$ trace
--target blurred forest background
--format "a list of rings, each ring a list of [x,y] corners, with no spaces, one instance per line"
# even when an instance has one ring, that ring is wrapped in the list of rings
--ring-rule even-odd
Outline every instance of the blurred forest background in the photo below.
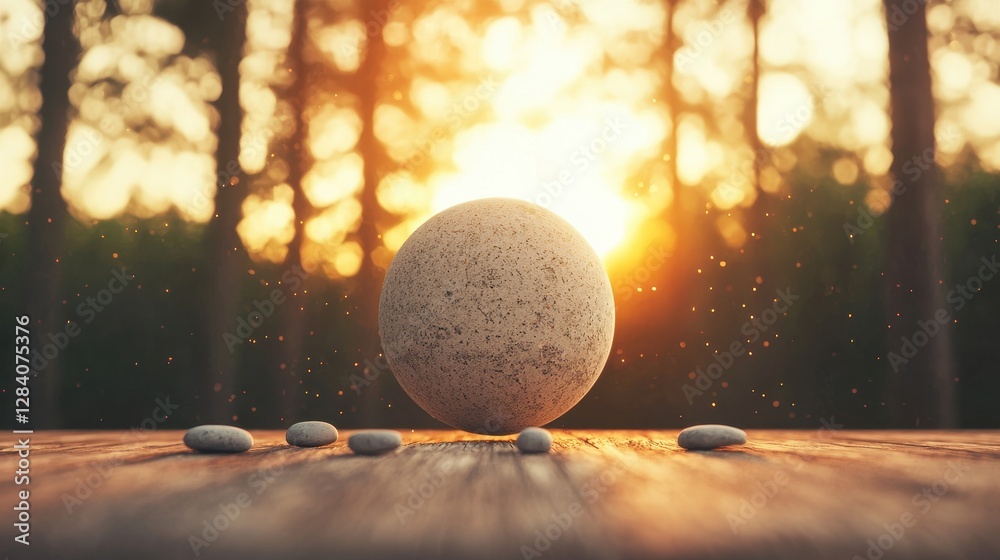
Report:
[[[591,392],[556,427],[667,427],[715,421],[747,427],[1000,427],[1000,281],[987,265],[1000,251],[1000,10],[994,0],[616,0],[522,0],[402,2],[398,0],[4,0],[0,8],[0,312],[12,338],[14,317],[30,313],[33,345],[32,418],[33,427],[182,428],[209,421],[278,428],[300,419],[323,419],[340,426],[439,427],[403,393],[381,358],[375,318],[381,280],[395,250],[424,219],[453,204],[486,196],[522,197],[552,209],[578,227],[604,259],[615,290],[618,326],[608,366]],[[13,425],[13,368],[0,383],[4,425]],[[172,405],[168,419],[150,413],[163,402]],[[2,343],[4,363],[13,363],[11,342]]]

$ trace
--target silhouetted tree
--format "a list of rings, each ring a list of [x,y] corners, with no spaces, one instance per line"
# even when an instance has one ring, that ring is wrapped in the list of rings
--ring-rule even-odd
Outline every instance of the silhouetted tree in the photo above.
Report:
[[[208,350],[205,371],[210,398],[207,413],[213,421],[231,421],[232,411],[229,395],[236,392],[237,361],[223,338],[223,333],[232,329],[238,312],[241,277],[245,273],[249,261],[236,229],[241,217],[241,205],[246,193],[245,175],[238,162],[243,114],[239,98],[240,77],[239,66],[242,59],[246,37],[247,6],[245,2],[237,2],[215,14],[216,32],[209,35],[208,41],[216,55],[216,64],[221,78],[222,92],[214,105],[219,114],[218,139],[216,156],[217,191],[215,197],[215,213],[209,224],[208,239],[211,266],[208,296],[205,306]],[[213,390],[216,383],[221,385],[220,390]]]
[[[381,147],[374,133],[374,112],[377,105],[385,46],[382,35],[382,23],[375,16],[388,17],[387,0],[369,0],[361,3],[364,8],[363,19],[370,19],[369,24],[378,24],[378,33],[369,33],[363,62],[358,72],[358,86],[357,91],[360,103],[360,115],[363,125],[358,146],[364,158],[363,178],[364,182],[361,198],[362,210],[362,220],[358,234],[363,253],[363,260],[357,278],[357,319],[361,327],[359,348],[362,364],[366,358],[374,362],[381,348],[378,333],[378,301],[384,271],[379,270],[372,257],[381,244],[378,226],[383,214],[378,203],[376,192],[379,180],[379,164],[381,156]],[[362,392],[361,413],[363,421],[369,424],[377,423],[381,416],[382,387],[387,380],[375,381]],[[375,372],[365,372],[368,377]]]
[[[675,64],[675,58],[679,46],[679,42],[674,31],[674,15],[676,11],[676,1],[666,0],[665,5],[666,12],[664,30],[665,59],[664,98],[671,129],[666,142],[666,165],[667,175],[673,195],[672,207],[676,210],[683,211],[681,200],[681,191],[677,176],[677,155],[678,149],[677,136],[679,108],[678,103],[678,96],[674,86]],[[681,212],[675,212],[675,218],[681,217]],[[679,224],[675,223],[675,227]]]
[[[760,71],[759,58],[759,24],[764,8],[763,0],[749,0],[747,9],[753,38],[753,46],[751,54],[751,76],[747,107],[745,111],[745,124],[747,139],[754,155],[752,167],[752,181],[758,200],[763,194],[760,183],[760,156],[763,148],[760,140],[757,121]]]
[[[31,185],[31,205],[27,220],[28,237],[27,266],[23,269],[22,290],[25,300],[25,310],[31,318],[34,339],[40,341],[46,332],[63,332],[65,325],[61,322],[59,301],[60,267],[64,245],[64,230],[68,215],[65,201],[61,195],[63,157],[65,150],[68,125],[70,76],[80,56],[80,45],[73,31],[75,4],[53,5],[54,13],[46,13],[43,41],[44,62],[40,72],[40,88],[42,95],[40,114],[41,125],[37,138],[37,152]],[[36,373],[35,427],[57,427],[60,421],[59,404],[61,374],[58,356],[50,360],[43,371]]]
[[[752,154],[750,166],[741,166],[741,170],[746,167],[750,169],[750,179],[754,193],[754,202],[751,208],[746,212],[744,225],[749,237],[748,250],[765,249],[767,247],[755,247],[756,243],[762,239],[764,232],[770,230],[768,220],[774,216],[775,202],[761,187],[761,163],[770,157],[760,138],[758,118],[760,73],[759,34],[760,21],[765,9],[764,0],[748,0],[747,13],[752,33],[751,67],[747,100],[744,111],[744,124],[746,140]],[[760,259],[760,263],[765,269],[770,266],[766,253],[753,256]]]
[[[682,184],[678,176],[678,128],[680,116],[686,108],[676,88],[675,81],[678,54],[683,42],[675,29],[675,16],[680,0],[666,0],[666,9],[664,43],[664,56],[666,60],[663,96],[666,102],[671,129],[665,144],[665,156],[666,172],[672,191],[673,198],[668,214],[675,237],[672,245],[669,265],[664,268],[675,271],[669,281],[672,292],[677,295],[667,300],[665,314],[678,317],[688,307],[689,295],[695,282],[694,269],[690,266],[700,245],[696,241],[700,236],[696,231],[696,222],[701,219],[694,199],[699,195],[694,190]]]
[[[312,209],[302,187],[302,180],[307,167],[306,122],[304,117],[308,106],[308,94],[310,66],[307,59],[306,49],[308,44],[308,7],[305,0],[296,0],[293,10],[292,34],[287,57],[287,65],[293,77],[287,96],[294,122],[294,130],[290,140],[291,150],[286,155],[289,170],[288,183],[293,191],[294,233],[281,269],[285,271],[302,264],[302,249],[304,242],[304,223]],[[277,313],[281,328],[280,363],[275,373],[278,412],[286,421],[293,422],[299,420],[298,394],[297,388],[302,375],[303,354],[307,315],[303,311],[305,294],[286,294],[290,300],[280,306]]]
[[[905,0],[885,0],[889,43],[889,78],[892,127],[891,135],[893,159],[891,171],[896,183],[896,196],[886,214],[885,265],[884,282],[890,354],[887,360],[890,409],[894,426],[930,428],[955,426],[957,421],[953,395],[954,368],[949,324],[941,325],[936,335],[930,335],[916,357],[908,356],[900,337],[911,339],[922,328],[918,323],[934,322],[938,312],[946,312],[942,282],[945,276],[942,234],[943,193],[938,183],[938,170],[935,162],[926,160],[925,154],[933,153],[935,145],[934,130],[935,119],[928,58],[928,39],[924,3]],[[897,14],[907,14],[913,7],[917,10],[900,25]],[[921,162],[916,173],[910,168],[916,160]]]

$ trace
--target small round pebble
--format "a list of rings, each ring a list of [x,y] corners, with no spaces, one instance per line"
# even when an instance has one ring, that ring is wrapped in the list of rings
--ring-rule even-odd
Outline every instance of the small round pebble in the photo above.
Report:
[[[550,451],[553,441],[551,433],[543,428],[533,427],[529,427],[521,431],[516,440],[516,447],[523,453],[547,453]]]
[[[355,453],[361,455],[377,455],[389,452],[399,447],[402,443],[402,439],[400,433],[392,430],[364,430],[351,435],[348,440],[348,447]]]
[[[286,430],[286,442],[291,445],[302,447],[317,447],[331,444],[337,441],[339,434],[335,426],[326,422],[318,421],[307,421],[294,424]]]
[[[734,427],[724,425],[711,424],[693,426],[682,430],[678,436],[678,445],[684,449],[693,450],[708,450],[731,445],[741,445],[746,443],[747,437],[744,431]]]
[[[253,447],[254,440],[251,434],[245,430],[236,427],[223,425],[201,425],[188,430],[183,437],[183,441],[186,446],[197,451],[211,453],[238,453],[247,451]]]

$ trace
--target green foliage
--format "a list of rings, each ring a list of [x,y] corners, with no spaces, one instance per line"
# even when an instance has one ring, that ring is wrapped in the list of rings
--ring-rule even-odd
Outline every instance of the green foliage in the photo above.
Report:
[[[662,286],[653,300],[649,291],[619,300],[617,337],[606,371],[582,403],[555,424],[559,426],[662,427],[712,421],[751,426],[818,428],[822,417],[855,428],[881,426],[885,420],[885,355],[889,344],[881,305],[882,217],[852,243],[842,225],[855,220],[866,186],[845,187],[826,180],[812,188],[797,188],[791,198],[771,197],[766,205],[771,217],[762,219],[749,211],[740,219],[763,224],[759,240],[750,239],[741,249],[728,248],[714,232],[712,216],[693,221],[685,239],[698,239],[702,249],[694,262],[669,261],[651,275],[647,286]],[[74,221],[67,232],[68,249],[62,263],[61,317],[80,324],[80,332],[60,355],[64,382],[60,396],[68,428],[123,428],[141,424],[159,397],[181,406],[161,428],[184,428],[200,421],[204,400],[215,390],[193,366],[206,348],[204,326],[200,322],[208,267],[204,228],[168,216],[148,220],[126,219],[86,225]],[[379,384],[383,425],[431,428],[438,425],[407,398],[387,371],[364,378],[366,361],[378,368],[379,357],[366,355],[357,317],[353,282],[333,282],[313,275],[304,284],[304,302],[307,320],[304,352],[309,370],[301,376],[296,403],[302,415],[350,427],[360,423],[361,394]],[[957,384],[964,427],[1000,426],[1000,413],[991,400],[999,392],[1000,279],[986,283],[971,304],[951,314],[958,321],[950,327],[958,363]],[[948,186],[947,222],[948,276],[943,291],[977,273],[981,258],[1000,253],[1000,177],[976,173],[960,184]],[[239,391],[233,398],[239,425],[277,428],[285,424],[277,410],[275,387],[282,323],[271,315],[237,348]],[[24,261],[25,233],[22,217],[2,214],[0,230],[9,234],[0,241],[0,312],[9,319],[19,313],[18,275]],[[284,271],[269,265],[257,265],[242,278],[240,315],[245,318],[276,286]],[[736,341],[747,350],[689,405],[683,385],[697,386],[687,375],[716,362],[711,353],[725,351]],[[135,279],[88,323],[78,307],[97,294],[123,266]],[[745,334],[756,330],[751,319],[772,306],[777,290],[788,290],[800,298],[752,343]],[[46,342],[48,333],[32,333],[35,347]],[[612,284],[631,271],[613,271]],[[670,285],[687,285],[684,291],[668,292]],[[7,399],[13,381],[4,379]]]

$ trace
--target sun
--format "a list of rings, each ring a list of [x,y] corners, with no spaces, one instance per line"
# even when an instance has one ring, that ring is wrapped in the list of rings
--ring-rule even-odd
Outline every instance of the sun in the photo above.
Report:
[[[564,123],[556,121],[541,130],[503,123],[491,123],[478,126],[457,136],[454,157],[455,171],[437,174],[431,177],[432,202],[431,210],[436,213],[454,205],[480,198],[503,197],[523,199],[548,209],[565,219],[579,231],[600,256],[604,256],[624,241],[627,223],[633,208],[620,194],[621,188],[614,180],[615,174],[604,159],[589,151],[590,143],[579,139],[590,137],[585,130],[578,130],[580,123]],[[600,138],[599,129],[595,137]]]

